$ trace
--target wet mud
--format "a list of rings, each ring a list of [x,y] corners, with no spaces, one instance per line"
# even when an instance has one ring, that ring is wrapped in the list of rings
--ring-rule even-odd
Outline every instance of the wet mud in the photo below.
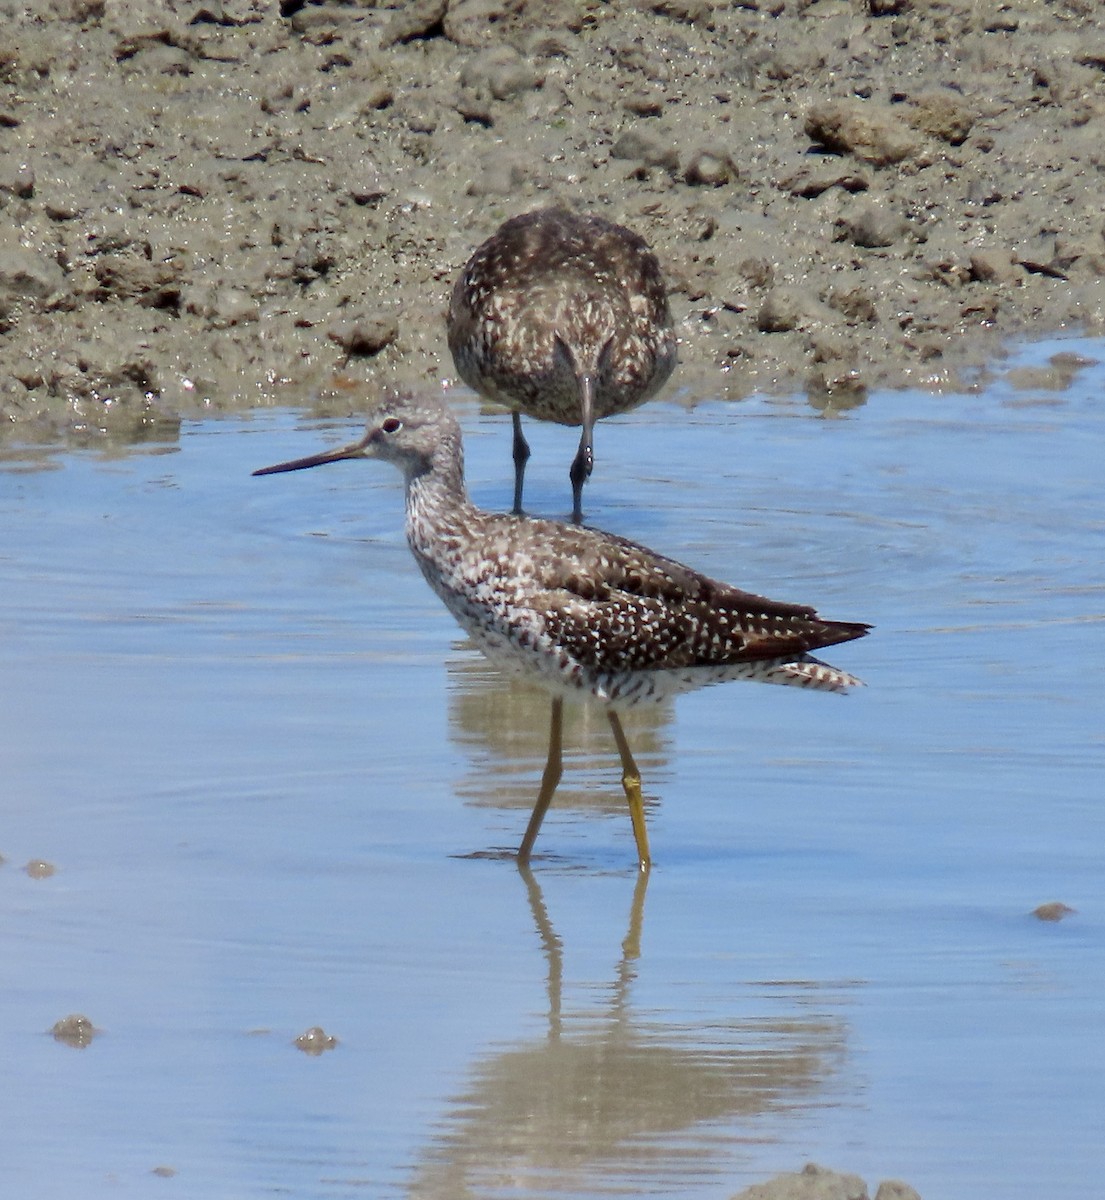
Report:
[[[877,386],[959,387],[1011,337],[1105,329],[1105,252],[1100,125],[1105,108],[1105,17],[1094,0],[744,0],[734,6],[691,0],[612,4],[558,0],[421,0],[399,4],[43,0],[5,9],[0,91],[0,436],[138,439],[187,415],[312,400],[337,373],[360,381],[434,385],[456,377],[443,334],[449,286],[472,249],[511,214],[560,201],[627,223],[651,241],[665,269],[680,339],[681,364],[665,394],[739,397],[756,390],[806,391],[814,403],[846,402]],[[338,389],[331,408],[359,403]]]

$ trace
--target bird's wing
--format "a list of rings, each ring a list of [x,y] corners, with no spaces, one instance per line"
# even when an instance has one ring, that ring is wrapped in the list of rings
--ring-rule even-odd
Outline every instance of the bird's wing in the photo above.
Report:
[[[561,537],[556,553],[535,563],[533,607],[540,611],[549,635],[578,661],[594,670],[657,669],[722,664],[794,655],[862,635],[864,626],[822,621],[812,608],[777,602],[726,585],[624,539],[580,529],[567,546]]]

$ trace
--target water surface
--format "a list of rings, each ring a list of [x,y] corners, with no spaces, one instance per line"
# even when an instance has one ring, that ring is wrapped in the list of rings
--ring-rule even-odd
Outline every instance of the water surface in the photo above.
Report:
[[[872,637],[826,655],[869,685],[847,698],[737,683],[701,692],[626,722],[643,774],[655,866],[646,887],[638,880],[614,747],[599,709],[569,713],[565,777],[527,877],[494,852],[519,842],[545,755],[548,700],[502,681],[468,646],[414,568],[402,538],[400,479],[386,465],[350,463],[293,476],[252,479],[249,470],[358,435],[358,424],[282,412],[184,425],[179,441],[112,455],[3,449],[0,466],[0,1036],[0,1162],[12,1194],[102,1196],[520,1197],[630,1194],[716,1198],[810,1159],[878,1181],[896,1175],[933,1197],[1086,1197],[1105,1168],[1105,824],[1102,721],[1105,371],[1090,365],[1065,392],[994,384],[971,396],[886,395],[840,415],[818,415],[798,399],[650,406],[599,426],[588,518],[742,586],[878,626]],[[474,496],[489,507],[510,503],[509,422],[458,392]],[[527,502],[537,513],[566,514],[573,431],[533,427]],[[84,1050],[58,1042],[47,1031],[75,1011],[103,1032]],[[292,1043],[314,1024],[340,1039],[334,1050],[311,1058]],[[1029,915],[1051,899],[1078,910],[1059,924]],[[1105,346],[1035,346],[1026,362],[1073,349],[1105,358]],[[41,858],[57,872],[34,879],[22,867]]]

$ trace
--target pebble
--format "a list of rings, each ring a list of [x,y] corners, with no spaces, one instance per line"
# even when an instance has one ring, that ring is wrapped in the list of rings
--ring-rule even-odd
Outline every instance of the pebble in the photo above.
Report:
[[[951,91],[927,91],[913,99],[907,114],[908,121],[914,128],[955,146],[961,145],[967,138],[975,122],[977,113],[961,98]]]
[[[517,196],[528,176],[528,164],[525,160],[506,153],[496,153],[482,160],[478,165],[478,169],[465,186],[465,194],[473,196]]]
[[[892,165],[917,156],[921,148],[919,137],[903,120],[896,106],[883,105],[873,101],[839,100],[814,105],[807,113],[804,125],[805,133],[815,142],[839,153],[844,153],[876,166]]]
[[[713,14],[713,5],[706,0],[653,0],[650,6],[653,11],[660,13],[673,20],[690,25],[705,24],[707,28],[711,27],[711,18]]]
[[[827,298],[828,305],[840,313],[852,324],[877,324],[879,317],[874,297],[867,287],[858,284],[853,286],[834,289]]]
[[[35,188],[35,174],[33,170],[28,164],[19,162],[0,166],[0,192],[6,191],[21,199],[33,199]]]
[[[880,205],[868,204],[851,216],[842,219],[841,224],[852,243],[863,248],[882,248],[891,246],[901,240],[908,226],[904,218]]]
[[[514,50],[507,46],[499,46],[473,56],[461,69],[460,82],[462,87],[479,96],[488,95],[495,100],[504,101],[524,92],[536,89],[543,82],[531,66]]]
[[[638,162],[647,167],[658,167],[674,172],[678,167],[678,153],[670,138],[663,138],[653,133],[631,128],[620,135],[614,143],[610,152],[612,158]]]
[[[645,117],[655,117],[662,114],[664,103],[664,98],[661,94],[636,92],[628,95],[623,101],[623,107],[628,111],[638,116]]]
[[[911,1186],[899,1180],[887,1180],[880,1183],[876,1193],[875,1200],[921,1200],[919,1193]]]
[[[693,186],[702,185],[716,187],[727,184],[737,177],[737,169],[728,153],[711,151],[707,149],[699,149],[692,153],[684,170],[684,181]]]
[[[19,245],[13,229],[6,235],[0,231],[0,303],[14,304],[23,300],[43,300],[64,286],[65,276],[60,267],[48,257]]]
[[[394,342],[398,338],[399,328],[396,318],[372,314],[348,317],[331,322],[327,329],[327,338],[341,346],[349,357],[357,356],[372,357]]]
[[[808,328],[817,324],[839,324],[839,316],[827,306],[804,290],[796,287],[774,287],[766,296],[757,315],[757,328],[764,333],[785,332],[800,328]]]
[[[318,1056],[329,1050],[334,1049],[338,1043],[338,1038],[328,1034],[320,1025],[308,1029],[295,1039],[295,1045],[306,1054],[313,1056]]]
[[[969,259],[972,279],[979,282],[1003,284],[1011,283],[1018,277],[1018,272],[1014,264],[1012,252],[1005,250],[981,249],[971,253]]]
[[[181,295],[181,306],[184,311],[205,318],[209,328],[231,328],[260,320],[260,306],[255,295],[248,290],[217,284],[199,284],[184,289]]]
[[[556,30],[578,34],[592,17],[592,4],[580,4],[577,0],[543,0],[539,3],[503,2],[499,0],[449,0],[443,22],[443,30],[449,42],[462,47],[486,47],[522,39],[525,33],[534,32],[541,37],[555,36]]]
[[[865,174],[851,168],[834,165],[814,168],[804,167],[782,181],[780,185],[792,194],[806,198],[814,198],[837,186],[848,193],[855,193],[866,191],[870,186],[870,181]]]
[[[839,1173],[809,1162],[801,1172],[782,1173],[764,1184],[756,1184],[736,1194],[731,1200],[869,1200],[865,1183],[858,1175]]]
[[[381,33],[380,42],[381,49],[429,35],[433,29],[443,21],[448,7],[447,0],[409,0],[390,18]]]
[[[162,308],[175,308],[179,305],[181,289],[181,267],[172,262],[152,262],[143,255],[128,253],[105,256],[96,262],[94,273],[97,282],[96,299],[134,300],[143,307]]]
[[[50,1031],[55,1040],[82,1049],[88,1046],[94,1038],[100,1031],[94,1027],[90,1019],[82,1014],[72,1014],[57,1021],[52,1027]]]

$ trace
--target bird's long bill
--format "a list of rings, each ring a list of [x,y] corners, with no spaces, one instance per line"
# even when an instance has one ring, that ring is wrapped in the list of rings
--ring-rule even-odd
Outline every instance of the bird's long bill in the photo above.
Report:
[[[252,472],[253,476],[258,476],[302,470],[330,463],[363,456],[365,442],[364,439],[358,442],[298,459],[262,468]]]

